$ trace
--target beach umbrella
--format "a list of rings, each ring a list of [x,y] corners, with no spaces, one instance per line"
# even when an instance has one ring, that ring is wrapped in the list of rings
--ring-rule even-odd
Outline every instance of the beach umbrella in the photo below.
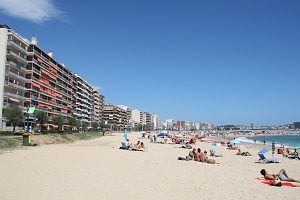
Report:
[[[197,138],[195,137],[191,137],[190,140],[197,140]]]
[[[231,143],[235,143],[236,144],[241,142],[237,139],[235,139],[231,141]]]
[[[183,137],[183,135],[181,134],[178,134],[174,136],[178,137]]]
[[[165,133],[161,133],[157,135],[157,137],[162,138],[163,138],[167,135]]]
[[[274,158],[275,150],[275,143],[273,138],[272,145],[272,154]]]
[[[268,152],[270,150],[266,149],[263,149],[259,151],[258,154],[264,154]]]

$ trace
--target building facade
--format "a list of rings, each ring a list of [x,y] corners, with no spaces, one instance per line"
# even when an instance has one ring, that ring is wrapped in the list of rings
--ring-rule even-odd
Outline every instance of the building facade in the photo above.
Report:
[[[0,89],[0,99],[2,100],[0,106],[0,117],[1,121],[0,126],[2,131],[6,129],[6,120],[3,116],[3,108],[14,106],[19,106],[25,113],[27,109],[25,104],[26,100],[25,95],[27,91],[26,86],[27,81],[26,77],[27,71],[26,67],[28,62],[27,61],[27,51],[30,44],[30,41],[26,39],[21,36],[15,31],[9,27],[5,25],[0,25]]]
[[[17,106],[21,108],[25,114],[27,111],[28,107],[35,107],[37,111],[44,111],[49,117],[50,124],[53,116],[62,115],[66,120],[71,117],[81,121],[85,121],[90,123],[93,121],[102,121],[104,97],[97,91],[86,81],[77,74],[74,74],[61,63],[54,59],[52,51],[44,52],[38,45],[37,37],[30,41],[22,37],[15,31],[6,25],[0,25],[0,98],[3,103],[0,103],[0,108],[1,130],[8,130],[10,125],[3,116],[2,110],[6,107]],[[29,118],[30,124],[35,123],[35,116]]]
[[[103,107],[103,121],[109,124],[114,126],[123,127],[124,129],[127,116],[127,111],[117,106],[110,104],[104,104]]]

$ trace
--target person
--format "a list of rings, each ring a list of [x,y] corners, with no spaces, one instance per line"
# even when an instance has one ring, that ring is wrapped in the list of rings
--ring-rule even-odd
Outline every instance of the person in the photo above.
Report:
[[[237,155],[250,156],[252,155],[248,152],[242,152],[240,151],[242,150],[238,149]]]
[[[266,173],[268,172],[264,169],[263,168],[260,172],[262,176],[263,175],[265,179],[269,180],[273,180],[280,179],[281,181],[285,181],[294,182],[300,183],[300,181],[298,180],[293,179],[288,176],[285,170],[286,169],[281,169],[278,174],[272,174]]]
[[[206,154],[207,156],[207,151],[205,151],[202,153],[201,151],[200,156],[200,162],[206,162],[207,160]]]
[[[290,153],[288,157],[294,159],[295,158],[299,158],[299,155],[296,148],[291,152]]]
[[[137,149],[141,148],[141,144],[139,140],[137,143],[132,146],[133,149]]]
[[[195,154],[194,158],[195,156],[195,161],[196,161],[200,162],[200,158],[201,150],[199,147],[195,153]]]
[[[167,136],[164,136],[164,142],[166,145],[168,138],[167,140]]]
[[[192,146],[187,142],[186,141],[185,145],[182,146],[182,148],[192,149]]]
[[[194,148],[191,152],[190,150],[188,156],[186,156],[186,160],[194,160],[195,158],[196,153],[196,149]]]

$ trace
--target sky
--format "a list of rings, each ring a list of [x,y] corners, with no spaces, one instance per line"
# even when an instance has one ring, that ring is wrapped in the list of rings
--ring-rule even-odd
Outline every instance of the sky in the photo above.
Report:
[[[6,24],[25,38],[37,37],[39,47],[45,51],[53,50],[53,58],[97,88],[101,94],[105,96],[105,103],[128,106],[133,109],[158,115],[161,120],[171,119],[184,121],[212,123],[216,125],[264,125],[273,126],[289,124],[300,120],[299,104],[300,96],[299,88],[300,84],[300,1],[296,0],[283,1],[279,0],[121,0],[76,1],[72,0],[0,0],[0,24]]]

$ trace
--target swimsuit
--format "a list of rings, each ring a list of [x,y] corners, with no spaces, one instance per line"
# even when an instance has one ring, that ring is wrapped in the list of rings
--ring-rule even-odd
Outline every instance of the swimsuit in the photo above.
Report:
[[[278,175],[279,179],[283,181],[287,181],[289,179],[282,173],[280,172],[276,175]]]

